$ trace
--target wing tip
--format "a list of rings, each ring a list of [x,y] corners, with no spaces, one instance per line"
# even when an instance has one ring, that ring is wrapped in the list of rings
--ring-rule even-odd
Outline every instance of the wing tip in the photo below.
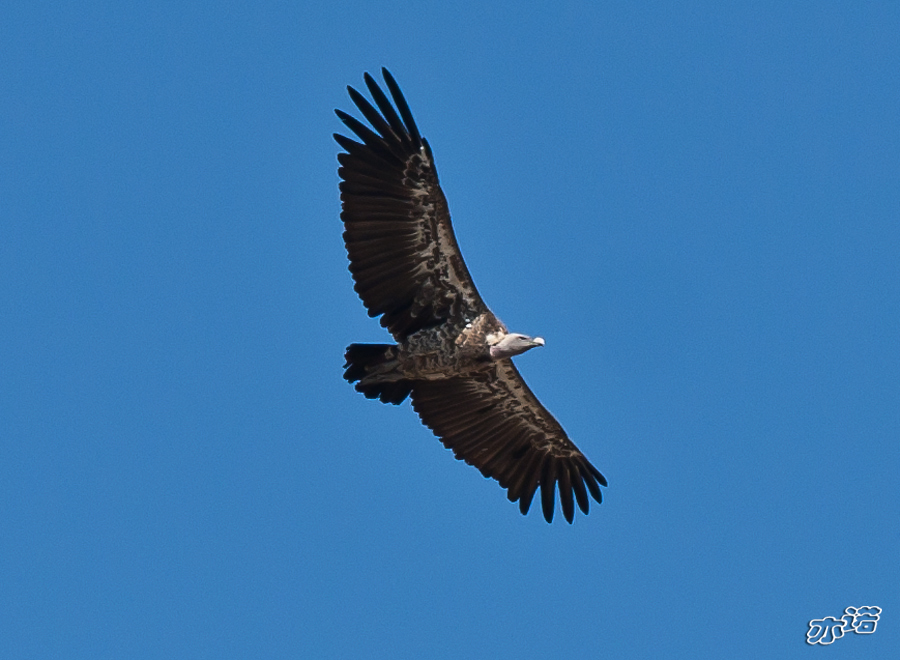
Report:
[[[556,491],[558,487],[560,508],[564,518],[569,524],[573,524],[577,507],[586,516],[590,511],[590,495],[597,503],[602,503],[602,492],[599,485],[607,486],[607,480],[586,459],[567,466],[564,461],[549,457],[534,467],[535,477],[531,483],[514,483],[507,490],[507,499],[512,502],[518,501],[518,507],[521,514],[526,516],[529,511],[534,497],[540,488],[541,508],[542,516],[548,523],[552,523],[556,508]]]

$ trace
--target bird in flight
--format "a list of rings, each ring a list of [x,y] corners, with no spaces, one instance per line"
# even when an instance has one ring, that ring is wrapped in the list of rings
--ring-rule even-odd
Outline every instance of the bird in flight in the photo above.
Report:
[[[544,344],[544,339],[512,332],[488,309],[475,287],[454,236],[447,202],[440,186],[430,145],[421,135],[398,84],[386,69],[381,69],[390,98],[367,72],[363,77],[373,102],[349,86],[349,96],[369,125],[338,109],[335,113],[359,141],[335,133],[334,138],[345,152],[338,155],[344,238],[356,291],[367,309],[392,335],[396,344],[352,344],[347,347],[344,378],[368,398],[398,405],[408,397],[423,423],[459,458],[500,483],[512,503],[518,501],[521,514],[527,514],[538,487],[544,519],[553,521],[557,485],[563,517],[571,524],[576,503],[585,514],[589,509],[588,493],[599,503],[606,480],[566,435],[562,427],[529,389],[510,358]]]

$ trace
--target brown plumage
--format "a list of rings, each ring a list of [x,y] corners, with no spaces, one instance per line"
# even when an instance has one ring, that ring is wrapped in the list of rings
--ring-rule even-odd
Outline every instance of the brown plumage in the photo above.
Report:
[[[344,238],[357,293],[373,318],[378,316],[398,344],[351,344],[346,351],[345,378],[367,397],[398,405],[410,395],[414,410],[438,438],[460,458],[499,482],[524,515],[540,487],[543,516],[552,521],[557,487],[564,516],[571,524],[576,503],[585,514],[589,509],[588,493],[599,503],[606,480],[568,438],[560,425],[530,391],[510,358],[544,343],[542,339],[509,332],[483,302],[464,263],[452,229],[447,203],[439,184],[430,146],[419,132],[406,101],[390,72],[381,70],[393,103],[368,73],[363,77],[375,105],[350,86],[349,96],[372,128],[338,109],[336,114],[360,141],[334,134],[344,152],[338,155]]]

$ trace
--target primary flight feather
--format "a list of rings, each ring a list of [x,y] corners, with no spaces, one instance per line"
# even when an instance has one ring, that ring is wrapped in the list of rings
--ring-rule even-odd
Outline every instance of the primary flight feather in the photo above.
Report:
[[[385,69],[381,70],[391,99],[368,73],[363,76],[373,102],[349,86],[349,96],[369,125],[338,109],[335,113],[359,141],[335,133],[335,139],[345,152],[338,155],[344,237],[356,290],[372,317],[381,316],[380,322],[392,334],[397,344],[352,344],[347,348],[344,378],[367,397],[398,405],[409,396],[419,417],[456,456],[497,480],[524,515],[539,488],[544,519],[552,522],[557,486],[563,516],[572,523],[575,503],[586,514],[589,509],[588,493],[599,503],[606,480],[569,439],[559,424],[529,389],[510,358],[545,343],[543,339],[509,331],[481,300],[463,260],[452,229],[447,202],[439,184],[431,149],[420,133],[395,78]]]

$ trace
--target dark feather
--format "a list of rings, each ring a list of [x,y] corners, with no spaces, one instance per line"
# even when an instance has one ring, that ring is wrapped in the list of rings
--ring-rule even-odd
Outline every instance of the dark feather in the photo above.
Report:
[[[573,488],[569,476],[569,469],[567,464],[561,462],[559,466],[557,479],[559,487],[559,495],[560,503],[565,519],[571,524],[574,518],[574,509]]]
[[[556,480],[556,463],[554,458],[548,455],[544,459],[542,466],[540,481],[542,510],[544,516],[547,522],[552,522],[554,511]]]
[[[408,131],[415,143],[421,143],[422,139],[420,135],[415,121],[407,103],[396,81],[386,68],[382,68],[382,74],[395,102]]]

